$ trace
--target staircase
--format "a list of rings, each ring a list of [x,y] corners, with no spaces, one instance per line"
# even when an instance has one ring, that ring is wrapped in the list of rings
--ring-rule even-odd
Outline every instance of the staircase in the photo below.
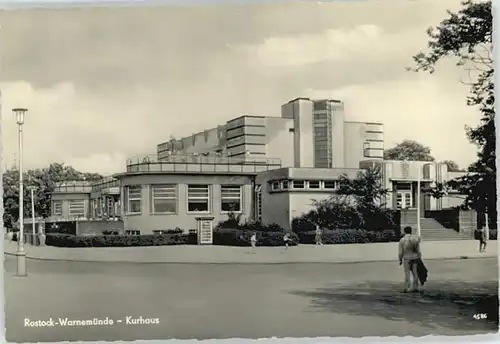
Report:
[[[472,240],[467,234],[463,233],[459,233],[451,229],[425,229],[421,228],[421,236],[424,241],[443,241],[466,240]]]
[[[444,227],[444,226],[433,218],[426,218],[422,217],[420,220],[421,234],[423,240],[428,241],[444,241],[463,240],[467,240],[474,239],[467,234],[458,232],[453,229]],[[416,212],[412,213],[408,212],[402,220],[401,226],[403,227],[408,225],[412,227],[416,232],[417,224],[417,216]]]
[[[439,222],[432,218],[420,218],[421,230],[421,235],[423,240],[432,241],[440,241],[463,240],[469,240],[471,239],[467,234],[458,232],[453,229],[443,227]]]

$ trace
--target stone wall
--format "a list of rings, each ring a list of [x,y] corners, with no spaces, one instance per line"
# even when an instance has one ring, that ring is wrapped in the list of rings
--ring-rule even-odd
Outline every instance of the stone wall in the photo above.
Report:
[[[472,210],[460,210],[458,214],[459,230],[460,234],[461,233],[467,234],[472,240],[474,237],[474,231],[478,228],[477,223],[477,215],[476,211]]]

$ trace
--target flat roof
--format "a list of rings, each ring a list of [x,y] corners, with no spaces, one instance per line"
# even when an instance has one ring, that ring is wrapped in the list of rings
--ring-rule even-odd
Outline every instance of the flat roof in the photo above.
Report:
[[[295,179],[318,180],[334,180],[339,178],[340,176],[345,175],[349,178],[354,178],[364,169],[348,168],[306,168],[286,167],[258,173],[257,180],[287,179],[285,178]]]

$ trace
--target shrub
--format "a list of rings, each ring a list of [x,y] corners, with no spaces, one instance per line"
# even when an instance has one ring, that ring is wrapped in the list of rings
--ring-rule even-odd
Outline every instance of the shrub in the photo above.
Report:
[[[490,240],[497,240],[497,229],[490,229],[490,234],[489,236]]]
[[[55,233],[49,233],[46,238],[46,245],[60,247],[123,247],[146,246],[156,246],[179,245],[197,244],[197,236],[194,234],[184,234],[142,235],[135,236],[123,235],[76,236],[72,235]],[[214,231],[213,236],[213,244],[225,246],[249,246],[252,232],[246,230],[222,228]],[[284,246],[284,232],[257,232],[257,246]],[[294,233],[290,233],[289,246],[297,245],[298,241],[298,236]]]
[[[154,232],[154,234],[164,235],[162,234],[183,234],[184,232],[181,228],[177,227],[174,229],[164,229],[152,231]]]
[[[393,230],[386,230],[372,231],[360,229],[341,229],[337,230],[328,230],[323,232],[322,239],[323,244],[349,244],[372,243],[394,242],[400,239],[396,232]],[[315,233],[307,232],[308,233],[302,232],[298,234],[300,244],[315,244]]]
[[[253,231],[242,229],[218,228],[214,230],[213,241],[213,245],[230,246],[250,246],[250,238],[253,233]],[[284,231],[255,231],[257,238],[257,246],[285,246],[284,237]],[[296,233],[289,233],[289,245],[294,246],[298,244],[298,237]]]
[[[240,219],[242,214],[238,215],[230,214],[228,220],[222,221],[214,228],[217,229],[236,229],[244,231],[255,232],[284,232],[285,230],[277,224],[264,225],[258,221],[254,221],[241,223]]]
[[[119,235],[119,232],[117,231],[104,230],[102,233],[102,235]]]
[[[228,219],[224,221],[220,221],[218,225],[215,227],[220,228],[236,228],[240,226],[241,222],[242,215],[241,213],[237,214],[232,211],[228,213]]]
[[[144,235],[135,236],[129,235],[107,235],[85,236],[76,236],[72,235],[51,233],[46,235],[46,245],[60,247],[124,247],[147,246],[156,246],[177,245],[196,244],[196,236],[187,234]]]

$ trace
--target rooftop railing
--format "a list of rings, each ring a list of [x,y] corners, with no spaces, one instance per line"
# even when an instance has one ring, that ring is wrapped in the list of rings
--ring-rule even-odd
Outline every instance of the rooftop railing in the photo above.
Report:
[[[276,169],[281,167],[281,159],[259,158],[248,156],[238,158],[222,156],[186,155],[173,155],[159,159],[154,155],[144,155],[127,160],[127,172],[136,173],[145,172],[143,173],[154,172],[195,173],[234,173],[253,174],[270,170]]]
[[[60,182],[55,185],[53,193],[90,193],[92,189],[92,186],[90,181],[86,181],[81,180],[77,181],[70,181]]]
[[[120,184],[119,180],[116,179],[111,176],[109,176],[97,181],[96,181],[92,183],[92,192],[112,192],[110,193],[116,192],[117,189],[119,193],[119,188]]]

